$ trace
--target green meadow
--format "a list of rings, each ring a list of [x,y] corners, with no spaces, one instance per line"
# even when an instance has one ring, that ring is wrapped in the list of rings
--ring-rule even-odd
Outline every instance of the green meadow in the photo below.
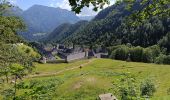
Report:
[[[170,87],[170,65],[163,65],[151,64],[131,62],[113,60],[109,59],[99,59],[93,58],[95,59],[90,59],[77,61],[69,63],[55,64],[41,64],[35,63],[35,68],[34,72],[30,75],[26,76],[23,81],[18,81],[18,90],[17,94],[20,98],[17,99],[22,100],[58,100],[94,100],[98,99],[98,95],[100,94],[107,93],[114,93],[113,83],[118,82],[118,78],[119,80],[124,74],[128,74],[132,75],[137,79],[139,83],[145,79],[150,78],[154,79],[154,80],[156,87],[156,91],[151,99],[154,100],[169,100],[170,96],[169,97],[167,91]],[[6,85],[1,85],[1,87],[10,88],[12,84],[4,84]]]

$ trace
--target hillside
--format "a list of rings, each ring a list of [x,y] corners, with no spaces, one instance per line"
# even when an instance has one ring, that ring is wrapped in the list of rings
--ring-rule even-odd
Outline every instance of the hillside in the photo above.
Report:
[[[78,16],[81,20],[85,20],[90,21],[96,16]]]
[[[19,8],[15,7],[11,8],[10,13],[11,11],[14,16],[19,16],[23,19],[26,24],[27,28],[27,31],[23,33],[18,33],[22,36],[28,40],[34,41],[35,40],[42,38],[47,35],[47,34],[51,32],[58,26],[64,23],[69,23],[73,24],[79,21],[80,19],[72,12],[64,9],[58,8],[49,7],[40,5],[35,5],[24,11],[21,12]]]
[[[62,39],[63,40],[67,38],[75,32],[80,29],[88,23],[87,21],[80,21],[74,24],[73,24],[68,23],[62,24],[56,28],[53,32],[49,34],[46,38],[42,39],[42,41],[54,43],[58,43],[58,42],[62,43]]]
[[[17,45],[18,52],[19,51],[28,55],[29,56],[33,57],[34,58],[40,58],[40,54],[36,53],[38,52],[36,51],[31,47],[24,44],[21,44]]]
[[[64,40],[61,41],[65,41],[65,43],[75,42],[77,44],[81,44],[92,45],[92,46],[96,45],[111,46],[119,44],[123,44],[130,43],[133,45],[137,46],[139,45],[145,47],[153,45],[157,43],[162,37],[166,35],[166,33],[170,30],[168,26],[170,25],[170,21],[166,18],[164,19],[160,19],[156,16],[149,19],[139,26],[135,27],[131,27],[131,23],[130,25],[131,20],[127,19],[128,16],[130,16],[132,11],[136,11],[140,9],[139,2],[138,2],[133,5],[133,7],[131,11],[130,11],[126,9],[126,4],[122,3],[118,5],[113,5],[103,10],[91,21],[84,27],[81,29],[75,32],[70,36]]]
[[[169,100],[168,90],[170,86],[169,76],[170,66],[168,65],[160,65],[140,63],[128,62],[120,61],[105,59],[91,59],[89,60],[83,60],[70,63],[66,64],[35,64],[36,68],[35,73],[31,73],[33,74],[28,76],[22,81],[18,81],[19,91],[18,89],[17,96],[19,97],[23,97],[28,100],[32,100],[29,98],[36,98],[36,100],[41,100],[41,97],[50,99],[65,100],[69,99],[74,100],[95,100],[97,99],[99,94],[108,93],[112,93],[120,100],[120,97],[116,94],[114,93],[115,89],[114,87],[113,89],[113,84],[117,83],[117,81],[120,86],[121,84],[118,80],[127,75],[131,75],[136,77],[137,83],[142,83],[145,79],[150,78],[154,79],[155,84],[157,87],[156,86],[156,91],[151,99],[152,100]],[[6,88],[10,88],[11,85],[10,85],[5,84]],[[78,67],[83,64],[84,64],[82,70]],[[2,87],[1,83],[0,87]],[[1,96],[0,97],[2,100]]]

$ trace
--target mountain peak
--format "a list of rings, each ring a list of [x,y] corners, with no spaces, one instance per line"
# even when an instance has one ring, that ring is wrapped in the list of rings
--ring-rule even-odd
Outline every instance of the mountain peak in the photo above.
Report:
[[[43,33],[49,33],[55,29],[55,28],[64,23],[75,23],[80,20],[79,17],[78,17],[72,12],[65,9],[50,7],[42,5],[36,5],[38,4],[34,5],[25,11],[23,12],[22,16],[28,27],[29,32],[30,34]]]
[[[67,9],[63,9],[59,7],[53,7],[42,5],[34,4],[36,5],[34,5],[27,9],[35,9],[39,8],[48,9],[56,9],[61,10],[65,10]]]

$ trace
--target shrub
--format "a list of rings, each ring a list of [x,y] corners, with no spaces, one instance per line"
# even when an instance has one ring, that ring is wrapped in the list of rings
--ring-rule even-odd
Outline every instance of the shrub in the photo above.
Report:
[[[160,59],[158,57],[162,52],[160,51],[162,51],[158,45],[155,45],[145,48],[139,46],[135,47],[133,47],[129,44],[125,45],[121,45],[110,47],[109,49],[111,53],[108,54],[110,54],[110,58],[120,60],[132,61],[139,62],[152,63],[156,62],[157,59],[157,63],[163,63],[163,62],[167,64],[169,64],[169,59],[167,56],[166,59],[163,60],[165,61],[162,61],[163,57],[162,59],[162,55]]]
[[[111,55],[111,58],[119,60],[126,60],[128,57],[129,52],[129,48],[127,46],[123,45],[113,51]]]
[[[125,75],[125,76],[121,78],[118,82],[119,83],[115,83],[113,84],[114,88],[113,86],[114,92],[114,94],[118,96],[117,97],[121,100],[136,100],[138,99],[140,95],[139,94],[139,90],[137,85],[137,81],[135,77],[134,79],[134,77],[130,75],[129,77],[129,75]]]
[[[112,51],[111,56],[110,54],[109,58],[114,59],[115,59],[115,51]]]
[[[163,64],[163,59],[167,56],[162,54],[160,55],[156,58],[155,63],[159,64]]]
[[[149,50],[151,54],[150,55],[153,63],[154,61],[155,63],[156,57],[157,57],[161,54],[161,50],[159,46],[158,45],[154,45],[152,46],[147,48],[145,48]]]
[[[143,52],[143,48],[139,46],[133,48],[131,48],[130,53],[130,57],[132,61],[138,62],[142,62]]]
[[[155,63],[160,64],[170,64],[170,55],[165,55],[161,54],[158,58],[157,56]]]
[[[153,62],[153,59],[152,52],[149,48],[145,48],[147,49],[144,49],[143,54],[142,62],[149,63]]]
[[[154,45],[150,47],[148,47],[152,52],[153,57],[155,57],[159,56],[159,55],[161,52],[161,50],[159,46],[158,45]]]
[[[108,47],[108,51],[109,55],[111,55],[113,51],[114,51],[123,45],[118,45],[116,46]]]
[[[166,48],[166,50],[169,54],[170,52],[170,32],[165,35],[167,36],[165,36],[161,39],[158,41],[158,45],[162,48]]]
[[[112,47],[112,51],[113,50],[110,56],[110,58],[120,60],[126,60],[128,57],[129,51],[129,47],[128,47],[124,45],[118,45],[120,46],[116,46]]]
[[[3,95],[3,100],[12,100],[13,96],[14,98],[15,91],[12,89],[7,89],[3,91],[2,90],[1,95]]]
[[[140,88],[141,94],[141,96],[150,96],[148,97],[153,96],[153,94],[156,90],[156,88],[154,83],[151,79],[148,79],[144,80],[141,84]]]

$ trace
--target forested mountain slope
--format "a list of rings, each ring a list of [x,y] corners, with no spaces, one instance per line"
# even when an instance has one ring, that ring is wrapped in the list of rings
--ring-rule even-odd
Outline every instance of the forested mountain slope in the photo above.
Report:
[[[91,21],[84,27],[79,30],[75,32],[70,36],[64,40],[61,40],[67,43],[73,42],[76,44],[92,45],[93,46],[97,45],[110,46],[118,44],[123,44],[130,43],[134,45],[139,45],[145,47],[155,44],[170,30],[169,27],[169,21],[167,18],[163,19],[160,19],[156,16],[151,18],[147,20],[141,25],[134,27],[131,26],[129,22],[131,21],[126,19],[131,13],[132,11],[136,11],[140,9],[139,2],[136,3],[135,3],[131,11],[127,10],[126,8],[126,4],[122,3],[118,5],[113,5],[103,10]]]
[[[54,43],[58,43],[61,42],[62,43],[64,39],[68,38],[68,37],[78,30],[82,28],[82,26],[84,26],[89,22],[87,21],[80,21],[74,24],[66,23],[65,23],[59,26],[51,33],[50,33],[48,37],[42,39],[42,41]]]

